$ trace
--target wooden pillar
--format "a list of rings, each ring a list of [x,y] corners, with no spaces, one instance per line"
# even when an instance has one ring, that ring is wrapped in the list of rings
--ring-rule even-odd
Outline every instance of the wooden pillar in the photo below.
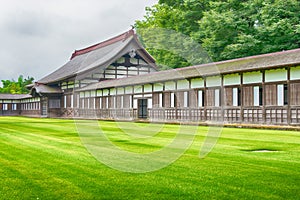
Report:
[[[240,73],[240,120],[243,124],[244,120],[244,107],[243,103],[244,103],[243,86],[243,73]]]
[[[221,101],[220,99],[221,113],[221,120],[224,124],[224,112],[225,114],[224,110],[225,102],[225,98],[224,83],[224,77],[225,76],[221,75],[221,84],[220,95]]]
[[[188,97],[187,102],[188,100],[187,105],[188,105],[187,107],[188,111],[188,115],[189,121],[194,121],[194,119],[192,119],[191,113],[192,115],[191,108],[191,93],[194,92],[191,88],[191,79],[188,79],[189,86],[188,93]]]
[[[262,118],[264,125],[266,122],[266,108],[265,110],[266,104],[266,94],[265,79],[265,70],[263,70],[262,73],[262,83],[263,95],[262,110]]]
[[[287,94],[288,92],[287,96],[288,94],[287,99],[288,103],[287,108],[287,124],[290,125],[291,123],[291,94],[290,79],[290,67],[288,67],[287,70],[287,90],[288,90]]]
[[[175,111],[175,118],[177,121],[178,117],[178,113],[177,104],[178,92],[177,87],[178,89],[177,82],[178,80],[173,81],[175,82],[175,86],[174,97],[174,101],[176,101],[172,103],[174,103]]]
[[[203,94],[204,98],[203,96],[204,101],[203,106],[204,104],[204,114],[203,118],[204,116],[204,121],[208,120],[207,119],[207,100],[206,102],[207,98],[206,97],[207,93],[207,89],[206,84],[207,86],[206,81],[206,77],[203,77],[204,83],[204,90]]]

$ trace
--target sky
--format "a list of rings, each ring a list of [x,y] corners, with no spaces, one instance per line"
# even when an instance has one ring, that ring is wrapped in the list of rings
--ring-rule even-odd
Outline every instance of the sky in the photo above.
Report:
[[[159,0],[22,0],[0,0],[1,4],[0,11],[0,80],[15,79],[20,75],[33,77],[38,80],[60,67],[68,61],[75,49],[81,49],[108,39],[129,30],[136,20],[141,20],[146,13],[144,7],[156,4]]]

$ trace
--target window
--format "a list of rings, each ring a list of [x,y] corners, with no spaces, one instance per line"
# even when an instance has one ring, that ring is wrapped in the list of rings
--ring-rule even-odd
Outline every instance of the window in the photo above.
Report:
[[[215,98],[214,104],[215,102],[214,106],[219,107],[220,105],[220,89],[215,89],[215,93],[214,91],[215,94],[214,96]]]
[[[159,107],[163,107],[163,94],[161,93],[159,93]]]
[[[2,109],[4,110],[8,110],[8,104],[3,104]]]
[[[84,106],[85,102],[83,98],[82,101],[81,108],[84,109],[85,105]]]
[[[138,101],[139,100],[135,99],[133,101],[133,108],[136,109],[137,109],[138,105]]]
[[[277,85],[277,105],[280,106],[287,105],[288,103],[288,89],[286,84],[279,84],[281,85]]]
[[[240,96],[241,93],[240,88],[233,88],[232,91],[232,105],[235,106],[239,106],[241,105]]]
[[[12,105],[12,110],[17,110],[17,104],[15,103],[13,104]]]
[[[263,102],[263,96],[262,87],[260,86],[254,86],[253,89],[253,105],[256,106],[262,106]]]
[[[132,105],[132,95],[130,95],[129,98],[129,108],[130,108],[134,107]]]
[[[202,90],[198,90],[198,107],[204,107],[204,98],[203,91]]]
[[[153,103],[151,98],[147,100],[149,101],[147,102],[148,104],[148,108],[152,109],[150,108],[152,108],[152,103]]]
[[[172,92],[170,96],[170,107],[175,107],[175,94]]]
[[[64,108],[67,108],[67,96],[65,94],[64,99]]]
[[[184,103],[183,107],[185,107],[185,108],[189,106],[188,104],[189,100],[188,96],[189,94],[186,90],[184,93],[184,100],[183,105]]]
[[[102,109],[102,98],[100,96],[99,101],[99,108]]]
[[[286,83],[284,86],[284,105],[288,105],[288,87]]]
[[[75,107],[74,106],[74,97],[75,96],[71,95],[71,108]]]
[[[105,102],[106,100],[106,109],[110,108],[109,107],[109,98],[107,96]]]
[[[116,108],[116,96],[113,97],[113,101],[112,104],[113,102],[112,108]]]
[[[60,99],[50,99],[49,102],[49,108],[60,108]]]
[[[121,103],[120,101],[120,107],[123,108],[124,108],[124,96],[121,96],[121,101],[120,99]]]

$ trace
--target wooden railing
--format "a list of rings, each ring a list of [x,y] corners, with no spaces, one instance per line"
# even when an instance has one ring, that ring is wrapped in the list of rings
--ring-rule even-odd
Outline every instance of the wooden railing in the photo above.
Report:
[[[154,108],[148,109],[148,120],[157,121],[161,121],[165,122],[170,121],[197,122],[204,122],[211,121],[215,122],[234,123],[264,124],[262,123],[283,125],[292,124],[300,124],[300,107],[291,107],[289,112],[288,107],[284,106],[265,107],[261,106],[255,107],[229,107],[223,108],[219,107],[199,108]],[[138,109],[77,109],[78,116],[85,118],[112,119],[120,119],[133,120],[138,119],[137,110]],[[66,111],[64,112],[70,113],[70,111]]]

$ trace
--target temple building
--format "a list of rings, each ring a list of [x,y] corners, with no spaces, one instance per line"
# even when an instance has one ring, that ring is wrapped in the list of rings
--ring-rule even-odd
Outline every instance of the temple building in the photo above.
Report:
[[[158,71],[155,61],[140,43],[135,32],[131,30],[116,37],[92,46],[74,52],[68,62],[60,68],[29,86],[30,94],[24,95],[18,95],[0,94],[0,116],[21,116],[79,118],[111,119],[118,120],[137,120],[165,122],[222,122],[230,124],[261,124],[300,125],[300,49],[279,52],[193,66],[170,70]]]

